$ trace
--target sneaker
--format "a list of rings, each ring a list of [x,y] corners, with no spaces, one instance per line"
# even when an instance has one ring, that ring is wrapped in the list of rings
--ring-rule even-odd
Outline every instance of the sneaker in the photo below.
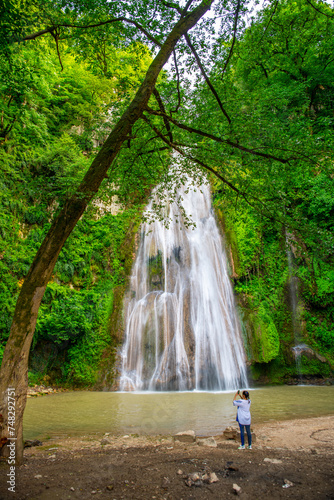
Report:
[[[251,447],[253,446],[249,445],[248,444],[247,449],[251,449],[250,450],[253,448]]]
[[[237,448],[240,449],[245,449],[245,446],[243,445],[241,445]]]

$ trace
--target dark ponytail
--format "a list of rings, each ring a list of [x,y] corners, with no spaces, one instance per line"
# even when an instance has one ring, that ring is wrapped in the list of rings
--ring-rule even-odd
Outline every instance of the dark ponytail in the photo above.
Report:
[[[243,392],[243,396],[248,400],[249,400],[249,392],[244,390]]]

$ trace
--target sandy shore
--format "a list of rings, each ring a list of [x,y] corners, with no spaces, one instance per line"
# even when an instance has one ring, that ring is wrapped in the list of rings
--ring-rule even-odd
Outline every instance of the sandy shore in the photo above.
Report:
[[[266,423],[253,426],[256,439],[252,450],[238,450],[238,442],[215,435],[216,447],[200,446],[196,443],[183,443],[175,441],[172,436],[106,436],[98,435],[64,439],[51,438],[41,446],[25,449],[25,463],[17,469],[15,494],[2,487],[0,498],[4,499],[86,499],[95,497],[105,499],[171,499],[175,500],[206,499],[222,499],[232,495],[247,499],[271,498],[310,499],[334,499],[334,416]],[[7,464],[0,463],[0,484],[6,484]],[[188,477],[199,478],[196,485]]]

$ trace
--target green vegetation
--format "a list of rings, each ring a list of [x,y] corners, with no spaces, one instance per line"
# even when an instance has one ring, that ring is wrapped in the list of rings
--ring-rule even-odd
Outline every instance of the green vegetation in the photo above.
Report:
[[[42,39],[36,43],[17,46],[12,50],[8,49],[0,64],[0,112],[1,116],[0,139],[0,158],[2,169],[0,197],[0,310],[0,358],[8,336],[15,305],[20,288],[34,256],[48,229],[52,218],[62,206],[66,198],[83,176],[114,120],[111,110],[120,106],[119,100],[133,94],[133,85],[151,61],[147,49],[136,44],[113,52],[113,57],[109,59],[109,72],[106,76],[97,68],[80,60],[68,47],[62,58],[63,72],[49,43]],[[98,199],[89,207],[66,243],[55,266],[53,277],[46,290],[39,313],[30,359],[29,383],[46,382],[79,386],[93,385],[96,381],[102,354],[107,348],[112,349],[117,342],[110,334],[108,326],[114,303],[114,290],[127,282],[132,260],[134,238],[148,192],[144,182],[140,186],[133,181],[125,186],[120,183],[118,189],[106,179]]]
[[[246,1],[213,2],[212,16],[222,23],[218,36],[211,36],[214,22],[202,21],[179,40],[169,71],[160,74],[152,96],[122,141],[107,177],[102,182],[96,199],[89,205],[61,251],[40,308],[30,358],[30,383],[46,381],[77,386],[91,386],[99,382],[101,370],[107,372],[105,352],[112,361],[122,336],[121,309],[133,258],[134,240],[144,206],[153,187],[162,182],[160,203],[153,207],[158,217],[163,218],[168,200],[164,188],[169,188],[170,198],[177,198],[176,188],[190,174],[199,180],[208,170],[215,173],[211,179],[215,207],[225,231],[227,245],[231,250],[231,269],[245,330],[246,347],[255,380],[279,382],[297,374],[292,348],[296,342],[305,342],[328,362],[302,357],[301,369],[305,375],[330,376],[334,361],[334,253],[333,249],[334,193],[333,149],[334,143],[334,10],[321,1],[291,0],[269,1],[246,28],[242,15],[248,8]],[[35,255],[55,219],[75,192],[114,126],[133,99],[157,50],[182,15],[177,2],[82,0],[12,1],[0,8],[0,276],[0,358],[8,337],[17,297]],[[151,259],[151,280],[161,279],[161,258],[157,255]],[[169,168],[173,149],[183,158],[176,176]],[[187,3],[191,10],[201,2]]]
[[[297,374],[297,367],[290,349],[297,343],[306,343],[315,351],[327,359],[328,364],[301,356],[301,370],[304,375],[329,376],[334,363],[334,273],[333,232],[334,210],[333,129],[334,67],[332,62],[334,26],[333,19],[319,14],[306,3],[299,1],[280,1],[275,12],[275,22],[270,22],[271,9],[267,9],[259,15],[257,22],[247,29],[243,38],[236,43],[230,71],[226,75],[222,90],[228,85],[233,87],[235,99],[240,110],[235,116],[240,138],[252,148],[264,138],[278,151],[290,151],[299,158],[297,162],[290,161],[278,168],[265,161],[250,165],[246,158],[226,162],[224,168],[228,178],[241,193],[237,195],[218,182],[214,182],[215,204],[225,227],[227,242],[232,252],[235,287],[243,313],[249,356],[254,361],[254,377],[278,382]],[[301,159],[300,150],[307,156]]]

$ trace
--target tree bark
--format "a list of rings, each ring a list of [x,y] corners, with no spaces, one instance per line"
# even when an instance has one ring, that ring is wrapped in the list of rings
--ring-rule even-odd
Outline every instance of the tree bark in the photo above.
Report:
[[[36,255],[24,282],[16,306],[9,338],[5,350],[0,373],[0,425],[0,443],[6,443],[2,448],[1,454],[8,456],[9,450],[8,446],[13,438],[7,425],[14,422],[8,419],[8,396],[7,389],[15,389],[15,413],[16,463],[21,464],[23,460],[23,415],[26,403],[28,362],[30,347],[35,329],[39,307],[49,280],[62,247],[89,203],[98,190],[103,179],[135,122],[141,117],[155,86],[158,75],[171,54],[179,39],[192,28],[209,9],[214,0],[203,0],[199,6],[177,22],[165,41],[149,68],[144,79],[133,100],[114,128],[87,172],[76,192],[66,203],[52,225]]]

